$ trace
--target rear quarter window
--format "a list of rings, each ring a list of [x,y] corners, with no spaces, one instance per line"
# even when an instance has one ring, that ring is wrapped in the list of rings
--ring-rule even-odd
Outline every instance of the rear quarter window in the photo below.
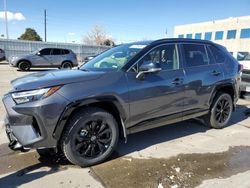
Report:
[[[226,55],[219,49],[211,45],[209,45],[208,48],[210,52],[214,58],[214,62],[215,61],[214,63],[223,63],[226,61]]]
[[[62,52],[63,55],[69,54],[71,52],[69,50],[65,49],[63,49]]]

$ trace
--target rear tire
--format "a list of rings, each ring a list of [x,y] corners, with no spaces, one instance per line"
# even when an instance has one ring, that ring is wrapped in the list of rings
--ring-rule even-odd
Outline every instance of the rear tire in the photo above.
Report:
[[[30,70],[31,66],[29,62],[25,61],[21,61],[18,65],[18,68],[22,71],[26,71]]]
[[[61,68],[62,69],[72,69],[73,66],[71,62],[66,61],[62,63]]]
[[[64,131],[62,136],[61,143],[62,150],[65,156],[71,163],[84,167],[91,166],[102,162],[108,158],[112,154],[116,147],[118,142],[119,134],[118,125],[114,117],[108,112],[100,108],[91,107],[89,108],[80,110],[80,111],[73,115],[67,124]]]
[[[207,126],[217,129],[220,129],[225,127],[229,122],[232,114],[233,109],[233,105],[232,98],[229,94],[220,92],[218,93],[217,93],[212,104],[211,109],[208,115],[205,115],[203,118]]]

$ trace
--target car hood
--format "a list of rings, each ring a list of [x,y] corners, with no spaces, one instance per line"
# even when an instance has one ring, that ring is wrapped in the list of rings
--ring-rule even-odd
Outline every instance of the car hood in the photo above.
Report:
[[[63,85],[71,83],[79,82],[88,81],[100,78],[104,73],[105,72],[89,72],[81,70],[58,70],[54,71],[49,71],[37,73],[30,74],[16,79],[10,82],[12,83],[13,89],[11,92],[18,91],[29,90],[48,87],[60,85]]]

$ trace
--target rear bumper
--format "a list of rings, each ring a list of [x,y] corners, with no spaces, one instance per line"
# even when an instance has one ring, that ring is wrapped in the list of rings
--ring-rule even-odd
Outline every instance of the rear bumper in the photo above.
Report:
[[[240,91],[246,92],[250,92],[250,91],[247,90],[247,87],[250,87],[250,71],[247,72],[246,70],[244,71],[243,72],[241,76],[241,78]]]
[[[39,101],[33,102],[17,105],[13,100],[9,94],[8,94],[3,97],[3,101],[6,111],[5,125],[6,133],[9,139],[9,147],[13,150],[25,150],[31,148],[40,148],[53,147],[57,146],[57,140],[53,138],[53,133],[58,120],[64,108],[68,103],[66,99],[56,93],[51,96],[45,99]]]
[[[240,85],[240,91],[243,92],[250,92],[250,90],[246,88],[249,87],[250,89],[250,82],[248,82],[242,81]]]

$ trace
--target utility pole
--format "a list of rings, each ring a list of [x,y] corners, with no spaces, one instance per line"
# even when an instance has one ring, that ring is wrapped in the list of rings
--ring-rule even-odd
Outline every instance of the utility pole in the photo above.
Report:
[[[45,29],[44,31],[45,37],[44,35],[45,41],[46,43],[47,41],[47,17],[46,8],[44,11],[44,25],[45,23],[44,28]]]
[[[5,24],[6,34],[6,38],[9,39],[8,27],[8,23],[7,12],[7,4],[6,0],[4,0],[4,4],[5,18]]]

